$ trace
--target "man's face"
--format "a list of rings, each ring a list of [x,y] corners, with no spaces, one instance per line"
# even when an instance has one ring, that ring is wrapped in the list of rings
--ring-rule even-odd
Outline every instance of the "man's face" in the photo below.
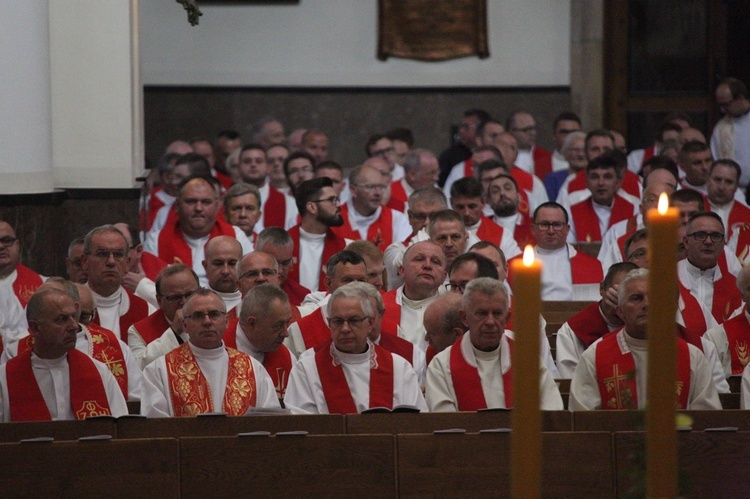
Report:
[[[587,160],[590,161],[598,157],[606,151],[614,148],[614,144],[611,138],[604,136],[592,136],[586,145],[586,152],[585,150]]]
[[[217,143],[217,147],[222,156],[226,157],[237,148],[242,146],[241,138],[231,139],[223,136],[218,139]]]
[[[393,145],[395,149],[396,161],[399,164],[403,164],[404,159],[405,155],[409,152],[410,148],[409,144],[401,140],[392,140]]]
[[[266,177],[269,173],[269,168],[266,159],[266,155],[264,151],[259,149],[250,149],[240,153],[239,167],[239,171],[243,181],[255,184],[263,183]]]
[[[648,318],[648,281],[645,279],[639,279],[630,281],[625,284],[625,297],[623,302],[617,306],[617,314],[624,322],[626,331],[634,337],[642,339],[646,338]]]
[[[410,224],[414,232],[415,233],[424,228],[433,214],[446,208],[444,205],[438,202],[420,201],[410,202],[407,212]]]
[[[481,140],[481,145],[488,145],[497,146],[498,140],[501,134],[505,131],[503,126],[498,123],[488,122],[484,127],[482,131]]]
[[[219,242],[210,242],[203,262],[209,286],[216,291],[224,293],[232,293],[238,289],[237,282],[237,264],[242,256],[242,249],[236,241],[223,240]]]
[[[82,284],[86,283],[88,279],[88,275],[83,269],[83,243],[74,246],[66,259],[66,272],[72,282]]]
[[[263,251],[272,255],[278,263],[279,267],[279,275],[280,281],[279,285],[282,285],[285,281],[288,274],[293,264],[293,245],[285,246],[279,246],[272,244],[266,244]]]
[[[479,122],[479,118],[474,116],[462,117],[461,120],[458,133],[460,142],[470,148],[474,147],[476,145],[477,129]]]
[[[325,281],[326,287],[329,293],[331,293],[343,285],[353,282],[367,282],[368,273],[364,263],[354,265],[347,263],[339,263],[335,268],[334,274],[330,276],[326,276]]]
[[[382,138],[369,147],[369,153],[370,157],[378,157],[386,161],[391,169],[395,166],[396,158],[396,152],[392,141],[387,138]]]
[[[454,259],[463,253],[466,247],[468,236],[466,232],[461,226],[460,222],[456,221],[439,221],[434,224],[433,234],[432,232],[431,240],[441,248],[446,258],[446,267],[450,266]]]
[[[418,189],[435,185],[438,180],[440,172],[438,161],[432,154],[421,154],[420,166],[411,172],[407,173],[407,181],[414,189]]]
[[[483,212],[484,202],[479,198],[451,197],[451,205],[452,209],[460,214],[466,226],[472,226],[480,222]]]
[[[505,328],[508,308],[505,296],[499,292],[490,296],[483,293],[473,292],[467,307],[459,309],[459,315],[469,330],[470,339],[474,347],[481,351],[491,351],[497,348]]]
[[[543,208],[538,211],[537,216],[532,225],[532,233],[536,240],[539,247],[547,250],[559,249],[565,246],[570,227],[565,221],[565,217],[561,209],[551,207],[549,208]],[[555,224],[562,225],[562,229],[557,231],[554,227]],[[539,227],[539,225],[547,225],[546,230]]]
[[[515,116],[510,132],[516,138],[519,149],[528,150],[535,144],[537,136],[537,129],[535,120],[529,113],[521,113]]]
[[[671,204],[679,210],[680,214],[680,221],[682,225],[686,224],[690,217],[695,213],[701,211],[702,207],[697,201],[685,202],[677,201],[673,201]]]
[[[288,172],[287,177],[287,181],[292,188],[296,189],[303,181],[312,179],[314,175],[313,166],[307,158],[296,158],[288,163],[287,168]]]
[[[340,203],[333,187],[324,187],[320,192],[318,199],[314,203],[316,210],[316,219],[327,226],[332,227],[337,227],[343,225],[343,218],[341,212]]]
[[[35,342],[34,350],[41,358],[56,358],[60,357],[75,347],[77,331],[79,326],[77,319],[79,312],[79,307],[66,295],[54,293],[47,296],[42,309],[42,313],[38,319],[29,322],[29,331]]]
[[[715,166],[708,177],[707,183],[708,199],[712,202],[719,205],[725,205],[734,199],[735,193],[739,185],[736,170],[731,167],[720,163]]]
[[[284,173],[283,164],[289,154],[288,148],[281,146],[274,146],[267,149],[266,154],[266,159],[269,170],[269,174],[273,182],[286,182],[286,177]]]
[[[219,207],[217,196],[215,191],[208,183],[198,180],[193,180],[184,186],[176,202],[180,228],[191,237],[204,237],[210,233],[215,223]]]
[[[670,194],[677,188],[677,180],[673,174],[667,170],[662,168],[655,169],[652,169],[645,177],[644,184],[649,186],[655,185],[660,187],[659,193],[666,191]],[[668,187],[668,190],[664,187]]]
[[[685,174],[687,182],[692,185],[699,186],[706,184],[712,160],[710,149],[706,149],[708,150],[684,154],[681,166]]]
[[[250,316],[245,324],[246,326],[243,330],[248,339],[256,349],[262,352],[270,352],[277,351],[282,344],[285,338],[289,336],[287,329],[291,320],[291,308],[288,301],[275,299],[265,306],[268,307],[261,313],[256,316]]]
[[[205,158],[209,164],[212,169],[215,165],[215,157],[212,145],[207,141],[198,141],[192,144],[194,151]]]
[[[91,248],[89,254],[85,254],[83,260],[83,267],[88,275],[88,281],[93,290],[100,293],[104,290],[113,290],[121,285],[123,277],[127,270],[129,263],[127,243],[121,234],[113,232],[102,232],[93,236],[91,240]]]
[[[631,244],[628,249],[628,253],[626,256],[625,261],[634,263],[640,268],[649,269],[648,239],[642,239]]]
[[[329,140],[325,134],[308,134],[306,137],[302,145],[302,150],[313,156],[315,160],[316,164],[318,164],[328,159],[328,154]]]
[[[257,197],[251,193],[231,198],[228,202],[228,210],[225,214],[227,220],[231,225],[239,226],[248,237],[253,233],[254,227],[258,221],[261,215],[260,207]]]
[[[446,259],[440,247],[430,242],[422,242],[414,245],[405,253],[403,265],[399,268],[399,274],[404,281],[406,286],[410,288],[418,288],[432,291],[436,291],[440,287],[444,281],[446,276]]]
[[[384,290],[383,274],[385,267],[382,258],[378,259],[374,259],[364,254],[363,259],[365,260],[367,271],[367,282],[380,290]]]
[[[516,160],[520,146],[515,136],[510,133],[502,133],[498,139],[497,146],[502,154],[503,160],[508,169],[512,169]]]
[[[364,215],[371,215],[380,205],[388,186],[384,181],[380,173],[373,168],[364,168],[361,172],[356,185],[352,185],[352,191],[351,192],[353,203],[358,212]]]
[[[714,267],[717,263],[719,256],[723,250],[724,246],[724,231],[721,223],[712,217],[702,216],[689,223],[687,227],[687,232],[683,241],[686,246],[688,261],[699,269],[704,270]],[[713,241],[711,235],[722,235],[721,241]],[[706,237],[703,241],[697,240],[702,237]]]
[[[208,349],[218,348],[222,346],[222,337],[227,325],[227,317],[223,302],[217,295],[195,295],[190,298],[184,307],[183,329],[189,336],[191,343],[199,348]]]
[[[164,313],[170,324],[174,319],[177,310],[182,309],[189,296],[197,290],[200,286],[190,271],[184,271],[164,278],[160,284],[160,294],[157,294],[157,300],[160,308]]]
[[[367,344],[367,339],[373,327],[373,317],[369,317],[363,312],[360,299],[352,297],[340,297],[332,302],[329,317],[329,321],[333,343],[339,351],[347,353],[362,353],[366,350]],[[354,321],[356,325],[349,324],[350,319]],[[343,320],[348,321],[339,325],[337,323]]]
[[[16,237],[14,229],[7,222],[0,222],[0,275],[5,276],[11,273],[18,265],[20,257],[20,243]]]
[[[566,161],[568,161],[570,168],[574,171],[581,171],[585,169],[587,162],[585,151],[585,137],[581,137],[571,141],[570,145],[564,154]]]
[[[556,125],[553,131],[553,137],[555,144],[556,148],[558,151],[562,149],[562,146],[565,139],[570,133],[581,130],[581,127],[579,123],[573,120],[560,120]]]
[[[517,213],[519,198],[518,192],[516,186],[510,178],[504,177],[499,177],[491,182],[489,189],[489,199],[490,205],[497,216],[502,217],[510,216]]]
[[[740,117],[745,114],[746,110],[744,106],[741,98],[733,98],[731,91],[728,85],[722,84],[717,87],[715,94],[717,105],[722,113],[731,117],[736,118]]]
[[[239,267],[239,289],[244,296],[251,289],[266,282],[277,286],[281,286],[282,280],[279,271],[276,270],[276,263],[271,255],[265,252],[253,252],[243,257]]]
[[[482,172],[479,178],[481,185],[482,183],[483,192],[486,198],[489,199],[489,189],[491,184],[494,179],[503,174],[509,174],[506,170],[498,167]]]
[[[285,131],[283,126],[280,122],[276,121],[271,121],[264,124],[263,127],[264,142],[266,143],[266,147],[272,144],[283,144],[286,140]]]
[[[452,270],[449,276],[450,291],[462,295],[468,282],[478,277],[478,267],[476,261],[467,261]]]
[[[499,253],[497,249],[490,247],[486,247],[479,249],[471,249],[470,252],[479,254],[489,259],[497,269],[499,276],[499,280],[502,281],[506,280],[508,271],[508,267],[507,262],[504,262]]]
[[[343,174],[340,170],[333,168],[320,168],[315,173],[315,178],[325,177],[331,179],[333,183],[333,188],[336,196],[340,196],[340,195],[343,190],[345,185],[344,182]]]
[[[614,168],[603,169],[599,168],[586,172],[586,181],[588,189],[591,191],[593,201],[601,205],[610,206],[617,191],[620,187],[621,181],[618,177]]]

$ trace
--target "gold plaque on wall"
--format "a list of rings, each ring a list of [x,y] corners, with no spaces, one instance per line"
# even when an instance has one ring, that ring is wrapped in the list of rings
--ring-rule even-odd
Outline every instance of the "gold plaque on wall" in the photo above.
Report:
[[[489,57],[487,33],[487,0],[379,0],[379,25],[378,58],[385,61],[389,56],[427,61],[437,61],[470,56]]]

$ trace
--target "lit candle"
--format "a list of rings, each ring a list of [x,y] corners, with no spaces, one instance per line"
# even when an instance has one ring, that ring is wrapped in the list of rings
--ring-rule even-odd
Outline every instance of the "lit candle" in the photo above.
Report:
[[[676,497],[678,492],[677,483],[677,433],[675,424],[676,384],[676,330],[675,320],[678,296],[677,277],[679,209],[668,207],[668,196],[662,192],[656,209],[649,210],[646,217],[646,225],[648,230],[649,258],[648,350],[647,407],[646,423],[647,427],[647,496],[652,497]]]
[[[526,246],[522,260],[512,261],[512,271],[514,278],[514,326],[515,338],[512,361],[514,406],[512,416],[511,457],[511,497],[541,497],[541,456],[542,448],[540,398],[539,387],[540,381],[539,368],[540,370],[539,318],[541,311],[541,261],[534,258],[533,247]]]

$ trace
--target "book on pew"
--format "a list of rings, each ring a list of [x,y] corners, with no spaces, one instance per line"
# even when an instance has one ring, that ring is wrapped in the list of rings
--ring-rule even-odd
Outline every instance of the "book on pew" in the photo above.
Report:
[[[411,405],[398,405],[392,408],[382,407],[384,406],[375,407],[367,409],[361,412],[361,414],[390,413],[417,413],[421,412],[419,408],[415,406]]]
[[[251,407],[246,411],[245,416],[253,416],[276,415],[291,414],[291,410],[284,408],[275,408]]]

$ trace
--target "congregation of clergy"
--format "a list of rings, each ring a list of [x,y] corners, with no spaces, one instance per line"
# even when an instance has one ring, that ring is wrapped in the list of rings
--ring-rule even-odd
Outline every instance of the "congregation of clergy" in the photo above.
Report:
[[[537,145],[537,125],[533,114],[518,109],[500,121],[479,108],[464,111],[455,143],[439,154],[416,146],[413,131],[402,127],[373,134],[364,145],[366,161],[346,168],[329,158],[329,136],[321,129],[299,129],[287,134],[282,122],[270,117],[257,121],[252,138],[224,129],[213,142],[202,138],[173,141],[145,180],[138,228],[114,220],[70,239],[64,277],[43,277],[20,261],[22,241],[11,224],[0,220],[0,416],[3,422],[57,420],[128,414],[128,402],[137,402],[146,417],[182,417],[208,413],[243,415],[258,409],[299,414],[351,414],[382,407],[441,412],[513,407],[513,317],[525,312],[514,308],[514,276],[508,264],[528,245],[542,264],[542,300],[582,302],[557,333],[552,350],[540,317],[540,409],[561,410],[565,406],[556,380],[570,378],[569,410],[641,409],[645,406],[648,333],[648,232],[643,218],[664,193],[680,212],[677,315],[674,324],[677,358],[676,403],[685,409],[721,409],[719,394],[729,391],[727,377],[742,375],[741,406],[750,406],[750,317],[746,308],[750,290],[750,212],[745,195],[750,177],[750,102],[745,84],[729,77],[716,86],[715,99],[724,116],[706,135],[680,113],[668,114],[649,148],[628,151],[621,133],[601,128],[584,129],[576,113],[561,111],[552,124],[555,149],[550,152]]]

